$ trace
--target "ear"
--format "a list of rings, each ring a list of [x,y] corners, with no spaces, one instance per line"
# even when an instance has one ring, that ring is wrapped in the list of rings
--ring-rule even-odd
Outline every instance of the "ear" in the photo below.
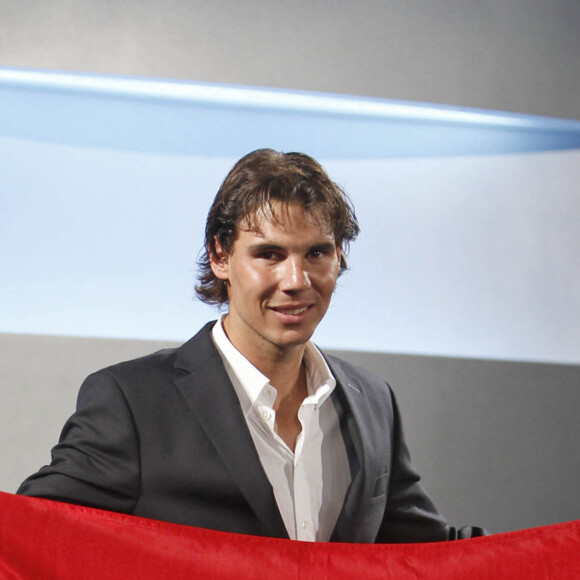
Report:
[[[341,269],[347,269],[347,263],[341,246],[337,246],[336,250],[339,267]]]
[[[228,280],[229,274],[229,264],[228,257],[224,251],[216,235],[214,238],[215,250],[215,254],[208,244],[208,254],[212,271],[216,278],[223,280]]]

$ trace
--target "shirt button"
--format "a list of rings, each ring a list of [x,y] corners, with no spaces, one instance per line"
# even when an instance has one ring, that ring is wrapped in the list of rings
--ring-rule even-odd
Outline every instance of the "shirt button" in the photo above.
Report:
[[[309,522],[305,520],[304,520],[301,525],[302,529],[306,530],[307,529],[309,528]]]
[[[270,416],[270,412],[267,410],[263,410],[261,413],[263,419],[268,420]]]
[[[268,398],[271,398],[273,394],[273,389],[269,387],[266,387],[264,390],[264,396]]]

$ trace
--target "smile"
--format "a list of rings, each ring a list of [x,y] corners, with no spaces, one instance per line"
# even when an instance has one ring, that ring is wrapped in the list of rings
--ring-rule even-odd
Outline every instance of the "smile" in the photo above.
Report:
[[[309,306],[302,306],[304,307],[290,308],[275,307],[272,309],[282,314],[292,315],[296,316],[302,314],[308,310]]]

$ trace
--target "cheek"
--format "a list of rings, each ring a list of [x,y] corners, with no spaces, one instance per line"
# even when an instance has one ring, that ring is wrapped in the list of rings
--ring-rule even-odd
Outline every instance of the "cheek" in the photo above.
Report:
[[[237,270],[236,275],[238,286],[242,292],[249,293],[260,294],[267,291],[271,287],[276,285],[276,274],[274,269],[252,264],[247,264]]]
[[[323,272],[316,272],[311,274],[311,279],[312,283],[316,285],[320,290],[322,292],[331,294],[333,292],[338,276],[339,269],[334,267],[328,269]]]

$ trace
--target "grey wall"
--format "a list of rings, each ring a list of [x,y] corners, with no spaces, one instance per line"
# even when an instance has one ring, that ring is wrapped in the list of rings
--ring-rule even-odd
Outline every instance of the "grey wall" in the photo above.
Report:
[[[100,0],[94,3],[79,0],[23,1],[0,0],[0,65],[49,68],[258,85],[348,93],[451,104],[580,119],[580,3],[576,0],[375,0],[251,0],[243,3],[236,0]]]
[[[167,0],[163,3],[147,0],[53,1],[0,0],[0,66],[37,67],[308,89],[471,106],[580,119],[580,4],[575,0],[422,0],[402,2],[387,0],[233,1]],[[580,367],[349,353],[345,355],[377,370],[392,383],[400,399],[412,452],[435,500],[453,522],[482,524],[495,532],[579,518],[580,508],[576,490],[580,469],[576,444],[580,435]],[[0,341],[1,413],[0,442],[2,446],[0,489],[12,492],[23,477],[49,460],[48,452],[73,406],[78,387],[85,374],[106,364],[154,350],[158,343],[90,339],[2,335]]]

